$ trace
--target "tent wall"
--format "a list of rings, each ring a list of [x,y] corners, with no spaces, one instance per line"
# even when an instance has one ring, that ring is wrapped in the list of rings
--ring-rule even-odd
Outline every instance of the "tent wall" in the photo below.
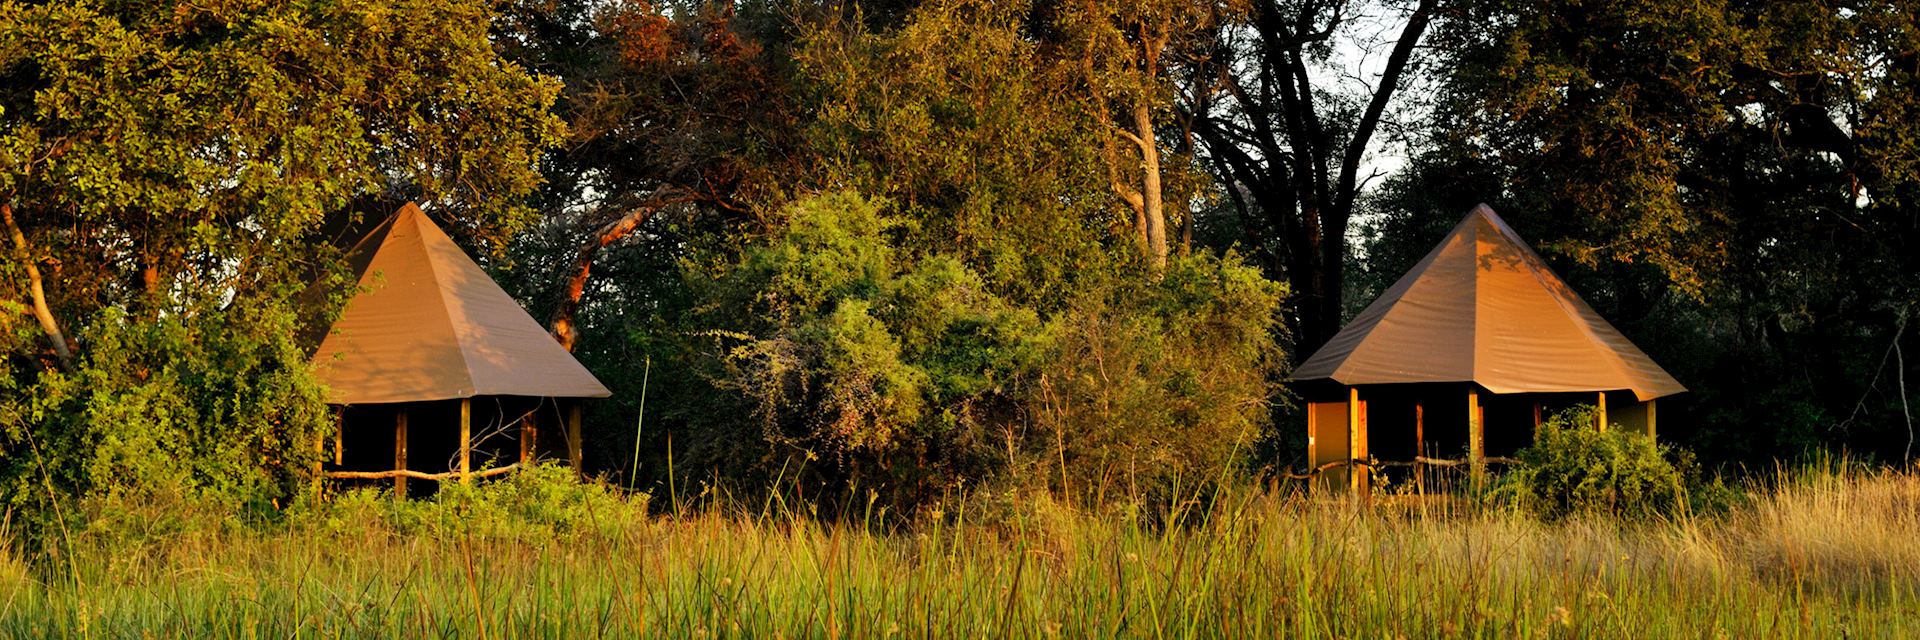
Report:
[[[1317,468],[1325,463],[1348,460],[1350,448],[1348,425],[1348,403],[1344,401],[1308,401],[1310,467]],[[1347,475],[1343,469],[1321,474],[1315,484],[1326,484],[1330,487],[1344,486],[1343,482]]]

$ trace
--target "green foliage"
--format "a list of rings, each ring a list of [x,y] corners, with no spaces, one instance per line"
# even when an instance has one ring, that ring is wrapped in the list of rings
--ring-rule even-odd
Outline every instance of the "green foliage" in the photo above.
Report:
[[[1276,352],[1276,311],[1282,290],[1230,256],[1201,255],[1175,260],[1159,280],[1120,278],[1089,289],[1063,311],[1046,315],[993,294],[988,284],[956,258],[901,249],[892,238],[912,231],[882,203],[843,192],[802,199],[786,210],[784,230],[711,274],[689,273],[688,281],[711,280],[713,306],[700,312],[711,334],[728,346],[708,371],[714,385],[738,395],[761,422],[763,442],[737,440],[709,455],[783,468],[797,455],[833,487],[881,491],[900,510],[976,485],[1052,486],[1080,501],[1118,500],[1133,492],[1095,485],[1126,475],[1137,493],[1162,497],[1178,477],[1195,484],[1216,479],[1234,465],[1233,452],[1245,452],[1265,423]],[[698,447],[738,433],[737,428],[706,436]]]
[[[619,470],[631,486],[665,489],[670,449],[681,488],[713,485],[747,491],[793,487],[821,502],[852,503],[873,489],[897,512],[985,486],[1071,489],[1079,500],[1116,500],[1128,491],[1095,492],[1097,475],[1131,464],[1141,489],[1217,479],[1237,444],[1263,428],[1277,366],[1274,303],[1281,291],[1238,266],[1239,257],[1200,253],[1156,275],[1134,245],[1131,214],[1113,192],[1113,169],[1139,170],[1113,154],[1112,105],[1170,88],[1125,69],[1132,25],[1187,24],[1207,10],[1144,4],[1107,23],[1102,8],[966,1],[781,13],[743,4],[737,13],[677,5],[627,7],[601,14],[561,2],[552,17],[595,15],[575,30],[579,46],[534,21],[527,56],[581,55],[558,61],[586,79],[563,98],[580,137],[549,172],[562,192],[576,179],[593,188],[515,248],[517,291],[541,304],[581,243],[578,227],[627,211],[643,195],[693,193],[697,204],[668,207],[596,255],[581,318],[580,357],[616,390],[614,400],[588,416],[589,462]],[[1209,187],[1177,162],[1165,170],[1170,217]],[[1095,35],[1102,47],[1099,87],[1088,85],[1080,54]],[[637,401],[642,377],[650,381],[644,430]],[[1089,434],[1083,444],[1055,441],[1070,430]]]
[[[1560,518],[1575,514],[1604,513],[1630,517],[1641,517],[1669,513],[1686,503],[1685,469],[1691,467],[1691,458],[1682,452],[1661,449],[1652,437],[1613,425],[1604,431],[1597,429],[1598,412],[1591,406],[1581,406],[1558,413],[1536,429],[1534,444],[1516,454],[1520,462],[1502,480],[1502,490],[1532,512],[1547,518]]]
[[[501,479],[470,485],[446,482],[430,500],[395,500],[388,489],[354,489],[316,503],[309,500],[291,513],[286,526],[311,529],[326,535],[347,535],[372,530],[399,536],[425,536],[448,539],[471,537],[545,545],[559,539],[610,535],[646,521],[648,497],[645,493],[627,496],[603,484],[578,481],[574,469],[544,463],[523,469]]]
[[[1062,88],[1076,86],[1079,68],[1036,41],[1049,32],[1031,22],[1028,3],[962,1],[927,3],[913,8],[904,24],[892,31],[875,31],[862,24],[833,20],[805,26],[793,53],[800,96],[814,115],[803,132],[809,149],[820,160],[809,181],[823,190],[846,189],[887,199],[914,226],[901,234],[907,248],[948,255],[970,267],[996,292],[1014,302],[1058,309],[1083,287],[1076,279],[1104,269],[1113,259],[1102,246],[1117,225],[1126,225],[1110,194],[1102,143],[1107,133],[1104,117]]]
[[[7,505],[28,515],[55,516],[47,501],[77,495],[136,501],[154,496],[173,496],[230,509],[285,504],[300,487],[308,465],[319,454],[313,445],[331,425],[330,412],[293,336],[300,319],[292,309],[245,305],[224,313],[206,312],[138,322],[111,308],[96,322],[83,358],[74,372],[46,371],[35,377],[31,393],[0,402],[9,419],[0,428],[0,441],[19,454],[0,470]]]
[[[533,164],[564,127],[549,111],[558,83],[500,60],[488,34],[492,5],[486,2],[142,3],[82,2],[0,4],[0,198],[16,221],[0,261],[0,474],[8,506],[43,508],[79,495],[126,496],[181,494],[224,506],[287,504],[314,456],[314,444],[331,424],[300,339],[326,319],[351,287],[340,276],[334,236],[351,237],[364,214],[383,215],[405,198],[424,201],[459,235],[487,250],[529,220],[519,200],[539,179]],[[72,365],[56,361],[48,333],[21,311],[43,301],[75,354]],[[26,275],[31,264],[44,276],[37,283]]]
[[[1238,466],[1265,432],[1276,372],[1283,359],[1279,344],[1278,306],[1286,290],[1234,256],[1203,254],[1173,259],[1159,282],[1129,281],[1090,296],[1052,322],[1052,344],[1033,395],[1038,459],[1028,466],[1070,499],[1094,502],[1124,498],[1155,501],[1172,498],[1174,485],[1198,486],[1224,477],[1239,478]]]
[[[785,230],[714,275],[716,304],[704,318],[732,338],[720,362],[714,383],[748,400],[770,445],[826,460],[830,471],[846,482],[881,485],[930,472],[945,484],[985,471],[965,442],[978,441],[988,411],[1014,400],[1042,354],[1043,337],[1035,314],[1013,307],[987,291],[978,276],[948,257],[928,256],[915,261],[890,245],[885,234],[899,223],[881,213],[881,203],[844,193],[804,199],[787,210]]]

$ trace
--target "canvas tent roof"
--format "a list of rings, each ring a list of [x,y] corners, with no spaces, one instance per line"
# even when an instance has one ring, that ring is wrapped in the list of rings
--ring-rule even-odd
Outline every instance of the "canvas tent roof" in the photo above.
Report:
[[[1294,380],[1330,379],[1346,385],[1428,382],[1475,382],[1495,393],[1632,390],[1641,401],[1682,392],[1686,389],[1582,301],[1499,216],[1484,204],[1475,208],[1426,256],[1297,369]]]
[[[549,397],[607,397],[611,393],[566,351],[413,203],[408,203],[355,246],[348,256],[359,286],[368,289],[352,298],[320,344],[313,358],[317,374],[328,386],[330,403],[349,404],[424,401],[490,395]]]

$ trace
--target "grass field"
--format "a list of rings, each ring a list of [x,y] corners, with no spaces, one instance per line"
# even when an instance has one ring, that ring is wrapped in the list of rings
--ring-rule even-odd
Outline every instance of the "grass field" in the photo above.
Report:
[[[73,552],[27,562],[11,551],[0,563],[0,635],[89,637],[772,637],[776,638],[1173,637],[1421,638],[1426,637],[1876,638],[1920,636],[1920,475],[1826,472],[1796,474],[1749,488],[1749,498],[1725,514],[1634,524],[1592,519],[1550,523],[1498,510],[1426,509],[1382,500],[1371,509],[1258,493],[1223,501],[1192,526],[1160,528],[1038,504],[1018,518],[979,524],[963,513],[894,533],[873,533],[857,524],[825,526],[810,518],[739,515],[716,508],[681,517],[644,517],[642,506],[599,489],[579,494],[583,511],[530,526],[459,527],[460,520],[509,519],[532,502],[473,501],[441,509],[383,506],[386,500],[363,494],[268,525],[192,527],[168,519],[165,506],[120,515],[118,543],[86,530],[67,532]]]

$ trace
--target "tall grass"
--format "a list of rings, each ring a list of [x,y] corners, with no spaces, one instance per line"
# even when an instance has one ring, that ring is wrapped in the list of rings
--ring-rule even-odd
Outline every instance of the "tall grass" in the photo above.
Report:
[[[452,499],[439,506],[392,507],[362,494],[274,525],[179,527],[116,543],[96,542],[72,563],[23,561],[15,551],[0,555],[0,633],[16,636],[289,637],[769,637],[773,638],[958,637],[1517,637],[1756,638],[1915,637],[1920,624],[1920,475],[1829,470],[1753,484],[1749,500],[1725,514],[1634,523],[1580,518],[1550,523],[1499,510],[1413,508],[1385,498],[1369,508],[1278,493],[1236,495],[1213,505],[1192,526],[1152,527],[1122,516],[1080,513],[1036,499],[1016,516],[985,523],[959,512],[902,531],[882,533],[856,523],[824,524],[799,514],[742,514],[715,507],[680,517],[646,517],[643,505],[592,491],[557,497],[580,502],[541,526],[468,526],[481,519],[511,519],[548,506]]]

